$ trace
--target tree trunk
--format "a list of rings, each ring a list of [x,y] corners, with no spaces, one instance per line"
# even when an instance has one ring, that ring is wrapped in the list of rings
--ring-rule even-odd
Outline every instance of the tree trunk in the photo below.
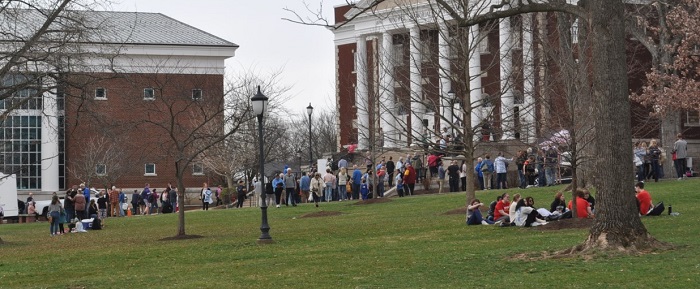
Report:
[[[177,201],[179,210],[178,211],[178,231],[176,236],[186,236],[185,229],[185,209],[184,211],[185,203],[185,197],[186,189],[184,185],[183,179],[183,175],[178,164],[176,164],[177,174],[176,179],[177,177],[178,191],[178,197]]]
[[[595,142],[599,157],[595,158],[595,176],[593,183],[597,189],[596,220],[586,241],[578,248],[585,251],[592,249],[614,249],[625,251],[648,248],[657,242],[646,230],[637,212],[635,198],[632,192],[633,185],[632,174],[632,153],[630,144],[631,136],[630,111],[626,65],[624,7],[622,0],[590,0],[589,5],[592,48],[594,115],[596,135]]]
[[[673,165],[673,161],[671,156],[671,152],[673,148],[674,143],[676,140],[676,136],[680,131],[680,115],[678,111],[668,111],[661,119],[661,138],[660,143],[662,147],[666,153],[666,160],[662,163],[664,175],[665,178],[676,178],[676,172]]]

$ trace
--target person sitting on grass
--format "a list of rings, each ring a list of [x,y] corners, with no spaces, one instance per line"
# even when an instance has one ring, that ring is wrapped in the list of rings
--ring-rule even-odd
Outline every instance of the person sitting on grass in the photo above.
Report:
[[[516,194],[513,195],[512,200],[508,208],[508,212],[509,220],[515,220],[516,214],[516,208],[517,204],[521,198],[521,195],[516,193]]]
[[[498,195],[496,200],[491,202],[489,206],[489,210],[487,214],[487,220],[496,222],[495,221],[494,218],[495,212],[495,208],[498,203],[502,200],[502,195]]]
[[[584,198],[585,194],[588,190],[579,188],[576,192],[576,199],[575,197],[576,205],[576,210],[577,218],[593,218],[594,216],[591,209],[590,205]],[[569,210],[572,210],[572,200],[568,204]]]
[[[485,220],[483,218],[480,209],[484,204],[478,199],[474,199],[471,203],[467,208],[467,219],[466,221],[467,225],[490,225],[495,223],[493,221]]]
[[[635,186],[635,190],[638,209],[641,216],[655,216],[659,215],[663,212],[664,208],[662,204],[657,207],[654,206],[650,195],[648,191],[644,190],[644,182],[638,182]]]
[[[496,204],[494,212],[494,219],[495,223],[509,223],[511,222],[508,211],[510,206],[509,195],[508,193],[504,193],[503,195],[502,193],[502,199]]]
[[[516,216],[513,221],[516,226],[523,227],[530,227],[534,226],[543,225],[547,222],[537,218],[539,213],[533,208],[534,203],[534,199],[531,198],[533,197],[529,197],[525,199],[520,199],[516,205]],[[528,200],[532,200],[532,205]]]

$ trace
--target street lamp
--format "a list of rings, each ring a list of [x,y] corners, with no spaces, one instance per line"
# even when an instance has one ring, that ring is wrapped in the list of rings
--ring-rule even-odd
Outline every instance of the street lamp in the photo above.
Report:
[[[265,183],[264,164],[263,135],[263,117],[267,106],[268,98],[260,92],[260,86],[257,86],[257,93],[251,100],[254,114],[257,116],[258,123],[259,143],[259,158],[260,156],[259,165],[260,175],[259,180],[262,194],[264,194]],[[258,240],[258,243],[269,243],[273,241],[269,234],[270,228],[268,224],[266,199],[264,195],[261,196],[262,201],[261,205],[262,219],[260,230],[261,230],[261,234]]]
[[[313,164],[312,148],[312,144],[311,125],[311,115],[312,117],[313,108],[311,105],[311,103],[309,103],[309,106],[305,109],[307,109],[307,113],[309,117],[309,161],[310,169]]]

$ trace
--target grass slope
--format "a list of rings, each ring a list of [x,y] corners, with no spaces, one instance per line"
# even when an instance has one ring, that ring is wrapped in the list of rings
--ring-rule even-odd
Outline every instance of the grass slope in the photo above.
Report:
[[[182,288],[333,288],[504,288],[551,288],[565,286],[575,288],[653,288],[661,284],[667,287],[692,288],[700,279],[699,205],[693,201],[700,180],[670,181],[647,184],[655,203],[662,200],[682,215],[644,218],[645,225],[656,238],[679,246],[674,250],[638,256],[617,256],[586,261],[579,258],[527,261],[514,257],[518,255],[565,249],[584,241],[588,230],[574,229],[543,231],[527,228],[501,228],[493,226],[465,226],[465,216],[443,214],[464,205],[464,194],[428,195],[394,199],[390,202],[358,206],[351,202],[321,204],[320,208],[307,205],[269,209],[269,221],[274,244],[257,245],[261,210],[254,208],[186,212],[187,233],[205,236],[198,239],[171,241],[158,241],[176,234],[177,219],[175,214],[141,217],[107,219],[105,230],[49,238],[48,224],[0,225],[0,236],[6,242],[0,246],[0,288],[149,288],[170,286]],[[555,192],[563,187],[555,187],[507,191],[534,197],[538,206],[548,207]],[[300,217],[319,211],[335,211],[343,213],[336,216],[309,218]],[[476,192],[481,201],[488,204],[500,191]]]

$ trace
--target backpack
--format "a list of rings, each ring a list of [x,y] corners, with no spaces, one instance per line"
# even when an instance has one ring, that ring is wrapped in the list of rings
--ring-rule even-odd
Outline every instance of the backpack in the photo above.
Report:
[[[481,165],[480,170],[482,172],[489,172],[489,166],[487,162],[485,161],[483,161]]]

